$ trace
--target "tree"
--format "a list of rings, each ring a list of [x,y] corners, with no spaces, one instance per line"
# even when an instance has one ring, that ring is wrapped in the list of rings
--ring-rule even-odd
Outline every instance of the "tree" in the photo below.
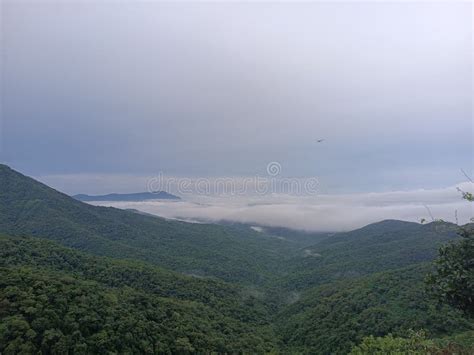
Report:
[[[383,337],[377,337],[369,336],[364,338],[361,344],[352,348],[350,355],[375,355],[398,354],[422,355],[427,354],[432,344],[427,340],[424,332],[415,332],[411,331],[408,338],[394,337],[390,334]]]
[[[442,303],[447,303],[456,308],[461,310],[469,317],[474,317],[474,229],[472,224],[464,226],[459,228],[460,241],[452,242],[440,248],[438,257],[435,261],[435,270],[428,276],[427,281],[429,292]],[[462,194],[463,199],[469,202],[474,202],[474,198],[472,194],[458,189]]]
[[[435,270],[427,277],[427,283],[430,293],[442,303],[447,303],[463,311],[466,315],[470,317],[474,316],[474,229],[471,227],[465,227],[460,229],[461,240],[456,242],[452,242],[440,248],[439,256],[435,262]]]

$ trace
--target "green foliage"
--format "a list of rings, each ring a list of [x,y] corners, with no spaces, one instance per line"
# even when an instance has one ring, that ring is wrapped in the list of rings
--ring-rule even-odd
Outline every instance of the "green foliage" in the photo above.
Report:
[[[420,265],[393,271],[379,273],[349,281],[342,281],[321,285],[305,293],[300,300],[282,311],[277,322],[280,336],[289,349],[296,349],[298,353],[345,354],[356,344],[369,335],[382,336],[392,333],[397,336],[404,336],[409,329],[425,329],[431,337],[435,337],[460,331],[473,329],[472,323],[463,318],[461,314],[447,307],[437,307],[423,292],[423,278],[429,269],[429,265]]]
[[[422,331],[409,331],[407,337],[394,337],[391,333],[383,337],[377,337],[371,336],[365,337],[359,345],[352,348],[350,355],[385,355],[389,354],[396,355],[445,355],[449,354],[464,355],[471,355],[474,351],[474,346],[471,344],[464,345],[451,341],[441,341],[437,339],[431,340],[426,337],[426,333]],[[472,336],[471,332],[468,333]]]
[[[393,270],[415,264],[432,261],[436,256],[438,248],[447,242],[457,238],[457,226],[453,224],[437,222],[421,225],[416,223],[388,220],[366,226],[357,230],[345,233],[339,233],[329,238],[322,239],[310,247],[304,248],[310,252],[307,257],[295,257],[287,264],[289,271],[282,281],[285,288],[302,290],[326,283],[344,279],[353,279],[374,273],[389,270]]]
[[[388,355],[386,354],[423,355],[428,354],[429,350],[433,348],[432,342],[427,341],[425,334],[422,332],[412,332],[408,338],[395,337],[391,334],[383,337],[372,337],[374,336],[365,337],[359,345],[352,348],[350,355]]]
[[[469,202],[474,202],[474,195],[472,193],[464,191],[459,188],[456,189],[462,194],[462,198]]]
[[[440,349],[447,349],[460,342],[467,345],[472,337],[472,323],[450,307],[437,306],[425,296],[422,281],[439,246],[456,238],[456,226],[441,221],[423,225],[398,221],[385,221],[350,232],[337,234],[296,232],[280,228],[267,228],[261,234],[244,225],[204,225],[171,221],[133,212],[84,204],[0,165],[0,232],[14,236],[0,238],[0,354],[26,353],[73,354],[106,353],[253,353],[346,354],[357,344],[386,343],[387,339],[372,338],[363,342],[365,336],[383,337],[393,334],[391,343],[406,344],[399,339],[410,329],[424,329]]]
[[[22,175],[3,165],[0,165],[0,231],[8,235],[21,236],[38,236],[56,241],[66,246],[89,252],[97,255],[141,260],[184,273],[205,277],[217,277],[224,280],[254,285],[264,283],[275,277],[275,273],[285,270],[281,262],[299,246],[292,243],[256,232],[247,227],[240,227],[184,223],[118,209],[92,206],[78,201],[32,179]]]
[[[471,224],[459,228],[459,232],[461,240],[447,244],[440,248],[438,257],[435,262],[435,271],[430,274],[426,280],[429,291],[439,302],[448,304],[463,311],[469,317],[474,317],[474,226]],[[462,191],[458,188],[461,193],[463,198],[469,202],[473,202],[474,200],[472,193]]]
[[[244,297],[238,288],[217,281],[196,279],[175,274],[138,263],[131,263],[90,256],[33,238],[18,238],[0,237],[0,353],[10,354],[22,352],[33,353],[40,351],[44,353],[141,353],[234,352],[242,351],[261,352],[271,351],[275,346],[273,334],[267,320],[264,306],[255,299]]]
[[[461,240],[450,243],[440,248],[438,257],[435,262],[435,270],[427,277],[427,283],[430,293],[436,297],[440,302],[447,303],[463,311],[468,317],[474,317],[474,230],[471,225],[460,229]]]
[[[451,353],[461,354],[460,349],[466,352],[466,354],[470,355],[474,353],[474,331],[467,331],[465,332],[457,333],[452,335],[446,336],[439,338],[433,339],[434,344],[441,349],[448,349],[452,348],[457,350],[456,352],[452,351]]]

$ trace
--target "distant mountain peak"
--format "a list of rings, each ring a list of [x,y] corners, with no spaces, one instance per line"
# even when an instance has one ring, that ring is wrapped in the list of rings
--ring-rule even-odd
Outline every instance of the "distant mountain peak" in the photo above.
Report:
[[[420,226],[420,223],[399,220],[393,219],[387,219],[381,221],[369,224],[359,229],[360,230],[376,230],[380,229],[384,231],[396,230],[403,229],[409,227],[413,227]]]
[[[92,195],[82,194],[74,195],[73,197],[78,200],[85,202],[92,201],[120,201],[137,202],[149,200],[180,200],[181,198],[177,196],[171,194],[164,191],[157,191],[155,192],[150,192],[130,193],[124,194],[114,193],[103,195]]]

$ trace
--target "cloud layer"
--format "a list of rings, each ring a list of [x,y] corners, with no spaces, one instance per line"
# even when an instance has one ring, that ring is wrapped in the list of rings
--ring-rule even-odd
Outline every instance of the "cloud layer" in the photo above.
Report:
[[[364,225],[386,219],[396,219],[419,222],[423,218],[430,222],[431,215],[435,218],[456,222],[456,214],[459,223],[466,223],[474,215],[471,203],[462,200],[458,188],[468,191],[472,190],[472,183],[465,183],[443,189],[400,191],[377,193],[329,195],[307,196],[294,196],[278,194],[274,194],[267,196],[184,196],[185,200],[178,202],[156,201],[130,203],[126,202],[102,203],[96,204],[129,209],[134,209],[164,217],[188,220],[217,222],[222,221],[230,221],[271,226],[278,226],[311,231],[341,231],[354,229]]]

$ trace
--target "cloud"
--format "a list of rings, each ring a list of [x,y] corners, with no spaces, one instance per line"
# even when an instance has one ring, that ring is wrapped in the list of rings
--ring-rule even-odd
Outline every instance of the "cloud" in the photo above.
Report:
[[[422,217],[430,221],[430,217],[427,206],[435,219],[439,218],[454,222],[456,210],[459,223],[466,223],[473,215],[472,204],[461,199],[458,187],[466,191],[472,191],[472,183],[463,183],[458,185],[440,189],[426,190],[396,191],[391,192],[306,196],[294,196],[279,194],[273,194],[265,196],[199,196],[195,195],[185,196],[185,200],[178,202],[156,201],[129,203],[131,202],[97,203],[97,204],[129,209],[135,209],[167,218],[215,222],[224,221],[230,221],[269,226],[275,226],[312,231],[341,231],[354,229],[375,222],[386,219],[397,219],[418,222]]]
[[[470,3],[399,3],[291,2],[176,3],[169,1],[134,2],[86,1],[65,5],[63,0],[39,1],[8,0],[2,10],[2,126],[0,160],[31,174],[120,173],[152,174],[159,170],[167,174],[209,176],[255,174],[270,161],[281,162],[284,174],[295,176],[318,176],[328,184],[351,187],[355,191],[378,188],[407,188],[445,186],[454,184],[460,167],[467,169],[472,162],[472,19]],[[318,138],[326,138],[322,145],[315,143]]]

